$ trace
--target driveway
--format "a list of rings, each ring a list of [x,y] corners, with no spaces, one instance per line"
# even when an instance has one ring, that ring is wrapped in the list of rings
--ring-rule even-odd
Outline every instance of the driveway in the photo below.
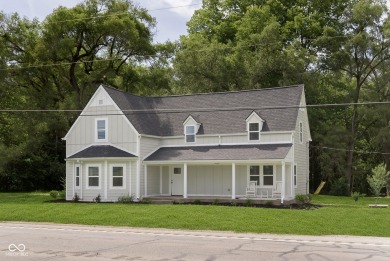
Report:
[[[344,260],[390,260],[390,238],[338,236],[305,236],[234,233],[230,232],[200,231],[114,227],[73,225],[41,223],[0,222],[0,260],[114,260],[246,260]]]

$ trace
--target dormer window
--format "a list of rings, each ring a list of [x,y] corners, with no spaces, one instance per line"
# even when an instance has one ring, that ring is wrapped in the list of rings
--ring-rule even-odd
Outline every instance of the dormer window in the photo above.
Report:
[[[196,120],[196,116],[195,119],[193,116],[189,115],[183,123],[185,139],[186,144],[187,143],[195,143],[196,141],[196,135],[201,125],[202,124],[198,122],[199,119]]]
[[[260,134],[259,123],[249,123],[249,140],[259,140],[260,136]]]
[[[191,142],[195,142],[195,126],[193,125],[187,125],[189,126],[185,126],[185,138],[186,142],[191,143]]]
[[[248,139],[250,141],[260,141],[260,133],[262,130],[264,121],[254,110],[246,120],[247,125]]]
[[[107,141],[107,119],[96,119],[96,128],[95,133],[96,141],[100,141],[103,142]]]

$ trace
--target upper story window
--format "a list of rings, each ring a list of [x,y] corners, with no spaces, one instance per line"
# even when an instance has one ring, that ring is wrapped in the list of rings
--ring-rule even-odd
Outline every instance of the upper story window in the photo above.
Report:
[[[185,138],[186,142],[191,143],[191,142],[195,142],[195,126],[193,125],[187,125],[189,126],[185,126]]]
[[[259,140],[260,136],[260,132],[259,123],[249,123],[249,140]]]
[[[262,131],[263,125],[265,121],[254,111],[253,111],[246,120],[246,129],[248,133],[248,140],[251,141],[260,141],[260,132]]]
[[[96,141],[107,141],[107,119],[96,119]]]

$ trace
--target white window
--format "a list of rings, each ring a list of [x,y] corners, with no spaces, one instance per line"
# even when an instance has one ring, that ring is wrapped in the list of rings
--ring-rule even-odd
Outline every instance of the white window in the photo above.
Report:
[[[263,185],[266,186],[273,186],[274,182],[274,169],[273,165],[264,165],[263,168]]]
[[[301,122],[299,122],[299,139],[300,143],[303,143],[303,123]]]
[[[75,187],[79,187],[80,185],[80,167],[78,166],[76,166],[75,171]]]
[[[89,188],[100,189],[100,166],[96,165],[91,165],[87,167],[88,175],[88,182],[87,187]]]
[[[125,165],[111,165],[110,170],[111,168],[111,188],[115,189],[118,188],[118,189],[121,188],[121,189],[126,187],[125,182],[126,184],[125,175]]]
[[[107,119],[96,119],[96,141],[107,141]]]
[[[297,166],[298,165],[294,164],[294,186],[297,187]]]
[[[185,139],[187,143],[190,143],[195,142],[195,126],[193,125],[187,125],[189,126],[185,126]]]
[[[252,181],[256,181],[256,184],[259,185],[260,185],[260,166],[250,166],[249,169],[249,180]]]
[[[249,135],[249,140],[259,140],[260,136],[260,132],[259,123],[249,123],[249,131],[248,129]]]

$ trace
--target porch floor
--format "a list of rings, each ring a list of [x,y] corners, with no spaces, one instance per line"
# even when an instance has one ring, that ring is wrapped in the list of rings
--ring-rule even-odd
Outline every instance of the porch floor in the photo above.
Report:
[[[213,203],[216,199],[220,204],[233,203],[246,203],[247,199],[250,199],[252,204],[257,205],[264,205],[269,203],[267,202],[272,202],[273,205],[284,205],[289,205],[296,202],[292,198],[288,199],[284,199],[283,204],[281,202],[281,198],[271,198],[249,197],[250,198],[244,197],[239,197],[233,200],[231,197],[213,196],[190,196],[186,199],[181,196],[149,196],[144,198],[151,200],[151,203],[158,204],[162,204],[185,203],[190,203],[195,201],[199,201],[205,203]]]

